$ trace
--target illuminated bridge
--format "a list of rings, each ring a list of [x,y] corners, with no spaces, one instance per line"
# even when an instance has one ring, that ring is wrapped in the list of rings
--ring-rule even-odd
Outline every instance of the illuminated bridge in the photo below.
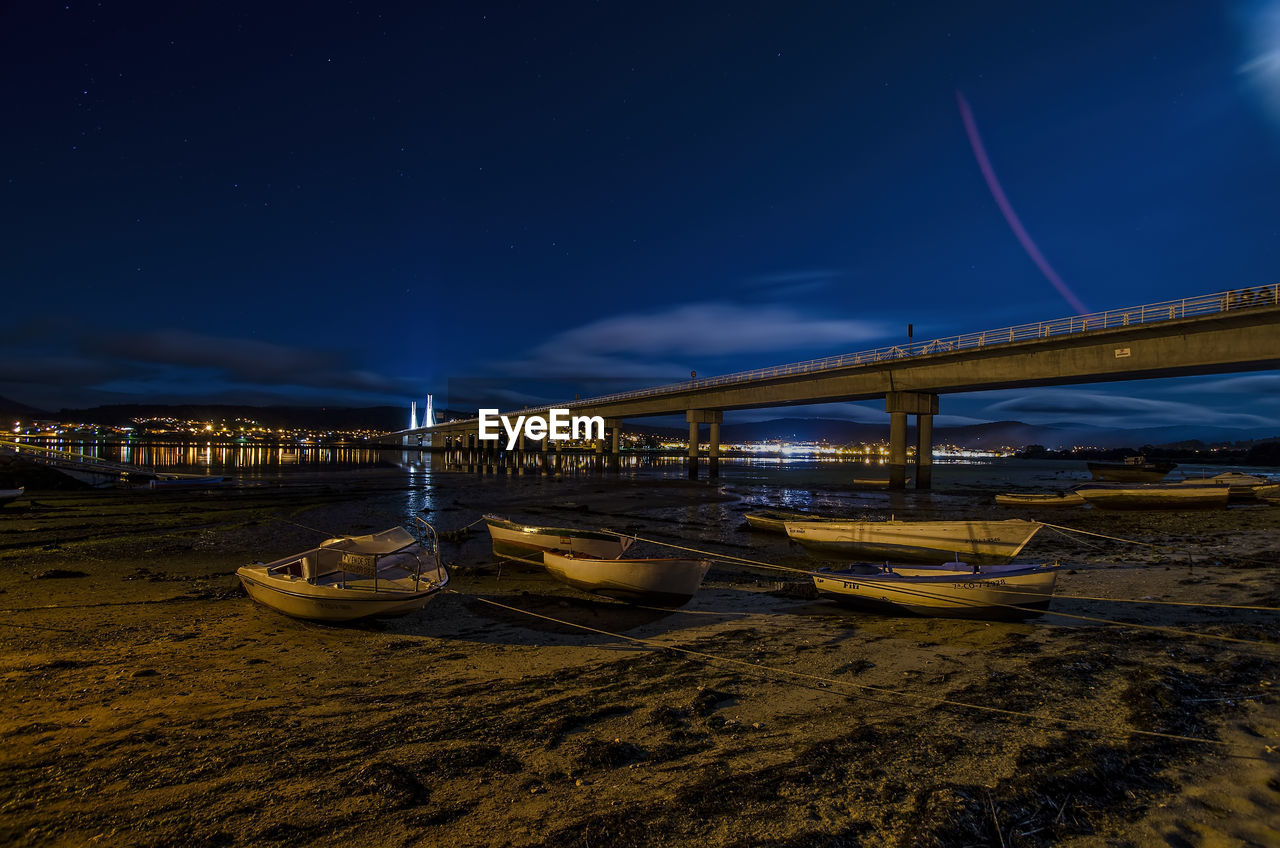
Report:
[[[723,411],[885,398],[890,420],[890,486],[902,489],[907,474],[907,415],[917,416],[916,487],[926,488],[931,485],[932,418],[939,410],[939,394],[1196,375],[1280,368],[1280,285],[1267,285],[865,351],[556,404],[576,415],[602,416],[612,433],[608,445],[598,439],[596,451],[617,456],[619,424],[624,419],[683,413],[689,426],[690,475],[697,474],[701,423],[709,424],[709,471],[716,474]],[[405,444],[417,444],[430,432],[433,444],[495,455],[507,442],[479,441],[477,417],[403,431],[394,435]],[[544,414],[553,406],[502,412],[508,416]],[[556,451],[560,443],[545,439],[534,444],[539,451]]]

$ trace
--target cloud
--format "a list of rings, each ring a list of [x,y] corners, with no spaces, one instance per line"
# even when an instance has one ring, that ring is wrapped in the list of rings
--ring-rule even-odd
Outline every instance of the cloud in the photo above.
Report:
[[[63,344],[72,350],[54,350],[52,344],[10,344],[0,357],[0,394],[47,408],[107,403],[152,402],[178,402],[215,396],[271,398],[271,402],[302,402],[372,404],[419,394],[417,383],[361,368],[354,353],[296,346],[243,338],[212,336],[171,328],[129,334],[76,333],[74,342]]]
[[[800,295],[813,293],[827,288],[836,280],[847,275],[841,271],[821,269],[799,270],[760,275],[747,278],[744,282],[754,294],[767,296],[774,301]]]
[[[173,329],[161,329],[148,332],[91,339],[88,344],[95,352],[138,363],[198,369],[211,369],[231,381],[270,386],[294,385],[377,393],[403,393],[406,387],[398,380],[350,366],[343,352],[291,346],[251,339],[213,336]]]
[[[1195,404],[1097,392],[1058,389],[1031,392],[992,404],[985,410],[998,418],[1014,418],[1030,423],[1078,422],[1129,429],[1144,427],[1197,424],[1240,428],[1276,425],[1276,420],[1262,416],[1215,409]]]
[[[775,304],[747,305],[719,302],[705,302],[678,306],[666,310],[609,317],[558,334],[534,348],[526,359],[503,364],[512,374],[632,377],[667,374],[679,380],[702,359],[748,354],[822,349],[824,353],[846,353],[858,344],[885,335],[886,329],[876,322],[815,317],[793,307]]]
[[[123,363],[108,361],[95,357],[72,354],[54,354],[50,355],[5,353],[0,359],[0,384],[17,385],[33,384],[38,386],[61,385],[90,385],[127,376],[137,370]]]
[[[1280,374],[1249,374],[1199,382],[1176,387],[1173,391],[1180,394],[1188,393],[1197,394],[1228,394],[1246,396],[1252,399],[1269,395],[1280,398]]]

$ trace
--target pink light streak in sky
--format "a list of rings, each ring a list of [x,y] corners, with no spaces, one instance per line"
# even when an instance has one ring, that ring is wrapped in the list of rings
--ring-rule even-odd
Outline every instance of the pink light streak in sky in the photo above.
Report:
[[[1089,311],[1050,265],[1020,221],[999,182],[982,143],[971,108],[962,93],[958,89],[956,95],[962,119],[977,162],[994,199],[1009,225],[1026,252],[1057,291],[1079,315]]]

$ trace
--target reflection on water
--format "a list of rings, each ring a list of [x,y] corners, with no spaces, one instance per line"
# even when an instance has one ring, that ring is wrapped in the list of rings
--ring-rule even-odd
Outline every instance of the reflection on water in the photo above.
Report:
[[[347,470],[385,466],[381,451],[345,446],[294,446],[215,443],[145,444],[99,441],[61,441],[43,443],[55,449],[79,453],[101,459],[163,470],[194,471],[252,476],[298,470]]]

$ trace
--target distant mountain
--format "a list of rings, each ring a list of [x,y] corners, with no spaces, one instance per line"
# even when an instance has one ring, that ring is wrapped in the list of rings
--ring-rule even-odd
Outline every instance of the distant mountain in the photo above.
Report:
[[[37,417],[49,415],[46,411],[37,409],[0,396],[0,415],[5,418],[14,417]]]
[[[356,408],[330,406],[320,407],[212,405],[156,405],[138,404],[101,406],[87,409],[64,409],[51,416],[63,421],[125,426],[138,418],[173,418],[181,420],[214,421],[241,419],[251,420],[270,428],[353,429],[400,430],[408,427],[408,408],[387,406]]]
[[[1052,449],[1088,446],[1107,448],[1155,446],[1196,440],[1208,444],[1245,443],[1280,436],[1280,426],[1274,431],[1242,430],[1201,425],[1176,425],[1128,430],[1077,424],[1033,425],[1015,421],[1001,421],[964,426],[934,428],[934,445],[951,444],[980,449],[1019,447],[1036,444]],[[831,419],[783,418],[770,421],[723,425],[722,440],[726,442],[752,442],[776,440],[816,442],[824,441],[835,444],[882,443],[888,440],[888,422],[880,424]],[[908,426],[908,441],[915,442],[914,427]],[[671,430],[672,434],[685,431]]]
[[[46,412],[0,397],[0,415],[11,421],[22,417],[113,425],[128,425],[133,419],[169,417],[184,420],[217,421],[245,418],[273,428],[402,430],[408,426],[409,409],[400,406],[354,407],[251,406],[237,405],[116,405]],[[1111,448],[1176,445],[1192,442],[1214,445],[1249,444],[1255,441],[1280,438],[1280,426],[1274,431],[1246,430],[1198,425],[1177,425],[1127,430],[1076,423],[1033,425],[1015,421],[1001,421],[964,426],[934,428],[934,445],[952,444],[978,449],[1040,445],[1052,450],[1086,447]],[[881,443],[888,441],[888,417],[882,424],[818,418],[782,418],[758,422],[726,423],[722,428],[723,443],[772,441],[825,442],[834,444]],[[687,437],[686,427],[649,425],[640,420],[625,422],[627,432],[676,439]],[[473,417],[474,413],[437,409],[440,420]],[[915,443],[914,427],[908,427],[908,443]]]

